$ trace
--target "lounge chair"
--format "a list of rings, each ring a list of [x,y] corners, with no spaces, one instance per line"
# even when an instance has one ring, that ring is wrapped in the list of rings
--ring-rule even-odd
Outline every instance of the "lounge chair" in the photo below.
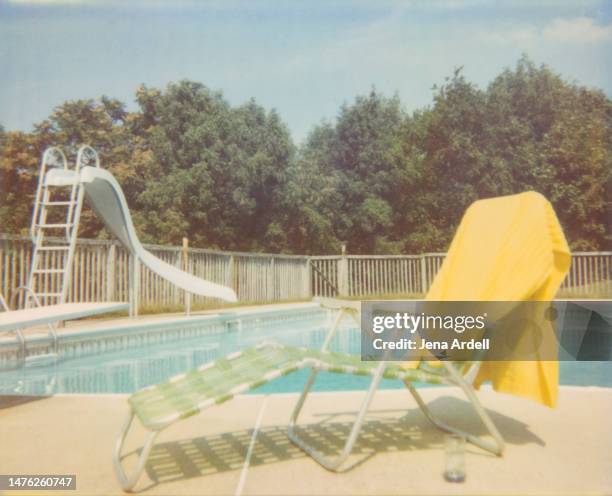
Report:
[[[480,362],[450,363],[442,360],[437,367],[423,361],[411,369],[398,362],[366,362],[355,356],[330,352],[328,348],[342,320],[346,317],[353,317],[359,329],[360,302],[319,300],[321,306],[337,309],[337,314],[320,351],[268,343],[236,353],[135,393],[129,399],[130,412],[116,443],[113,461],[118,480],[125,491],[131,490],[139,479],[158,434],[173,423],[260,386],[274,379],[303,368],[311,368],[311,374],[290,418],[288,429],[288,438],[328,470],[338,471],[349,455],[356,441],[372,399],[381,379],[397,379],[404,383],[428,419],[438,428],[463,436],[470,442],[497,455],[503,455],[504,441],[475,394],[472,383],[488,378],[479,372]],[[428,297],[439,300],[493,300],[518,301],[529,299],[535,294],[539,298],[552,298],[569,267],[569,250],[552,209],[546,200],[535,192],[476,202],[466,213],[446,259],[433,284]],[[324,456],[298,436],[295,427],[301,410],[318,372],[322,371],[371,376],[371,382],[348,438],[340,454],[334,458]],[[413,385],[414,381],[437,384],[442,383],[460,386],[493,440],[483,439],[445,424],[431,412]],[[126,475],[121,464],[121,450],[135,416],[149,432],[132,475]],[[549,373],[544,379],[516,393],[536,397],[532,389],[545,389],[548,396],[555,394]],[[519,231],[524,239],[541,238],[543,242],[530,241],[526,253],[520,246],[521,240],[511,236]],[[530,266],[526,270],[499,266],[511,262]],[[494,388],[499,384],[494,369],[486,371],[492,376]],[[496,256],[482,256],[482,249],[497,251]],[[525,253],[533,255],[537,266],[531,266],[531,259],[524,260]],[[495,271],[492,276],[482,277],[481,270]],[[495,223],[495,227],[487,227],[488,218]],[[470,254],[476,245],[482,248]],[[523,282],[515,281],[516,277],[524,278]],[[500,389],[507,390],[502,380]],[[473,290],[476,284],[481,291]]]
[[[113,461],[118,480],[125,491],[131,490],[138,480],[158,434],[163,430],[176,422],[231,399],[235,396],[257,388],[272,380],[304,368],[310,368],[312,372],[290,419],[288,433],[290,439],[327,469],[338,470],[351,452],[363,423],[367,410],[381,379],[395,379],[403,381],[427,417],[437,426],[445,431],[457,433],[477,445],[498,455],[503,453],[503,440],[490,418],[482,407],[469,383],[453,365],[445,363],[442,369],[428,368],[426,362],[421,362],[416,369],[403,369],[400,362],[383,362],[361,361],[360,356],[329,352],[327,348],[343,319],[348,315],[357,316],[350,302],[335,301],[322,303],[323,307],[331,304],[338,309],[338,315],[328,333],[323,347],[319,350],[284,346],[276,343],[266,343],[232,354],[187,373],[176,376],[167,381],[138,391],[129,398],[130,412],[115,446]],[[295,428],[300,412],[316,376],[319,371],[366,376],[372,376],[371,384],[345,446],[338,457],[330,459],[320,454],[298,436]],[[426,405],[412,384],[413,381],[435,384],[452,384],[462,388],[495,441],[491,443],[448,426],[436,418]],[[137,465],[130,477],[126,475],[121,464],[122,446],[135,416],[149,432]]]

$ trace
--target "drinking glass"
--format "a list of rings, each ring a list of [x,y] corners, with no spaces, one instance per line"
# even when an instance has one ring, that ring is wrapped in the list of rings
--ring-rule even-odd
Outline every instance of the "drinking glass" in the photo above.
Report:
[[[445,437],[445,465],[444,478],[450,482],[463,482],[466,476],[465,469],[465,438],[455,434],[447,434]]]

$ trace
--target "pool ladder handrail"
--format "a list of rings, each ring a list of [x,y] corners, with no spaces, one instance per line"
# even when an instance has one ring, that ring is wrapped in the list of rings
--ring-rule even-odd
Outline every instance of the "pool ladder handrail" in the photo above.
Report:
[[[38,308],[42,306],[38,297],[32,289],[26,286],[20,286],[14,292],[11,299],[11,305],[9,306],[1,293],[0,296],[0,305],[3,309],[4,312],[11,312],[11,307],[16,309],[17,299],[21,293],[29,293],[30,300],[24,298],[22,301],[26,302],[33,301]],[[27,341],[21,329],[6,331],[9,333],[14,333],[19,344],[20,352],[19,360],[17,368],[24,365],[27,358]],[[47,324],[48,331],[48,335],[51,341],[51,350],[49,355],[58,355],[58,340],[57,331],[55,327],[52,323]]]
[[[25,355],[26,349],[25,338],[23,334],[21,329],[15,329],[17,330],[6,331],[7,333],[12,334],[14,333],[19,344],[20,350],[20,361],[19,365],[23,364],[25,360]],[[0,293],[0,305],[5,313],[11,311],[3,295]]]

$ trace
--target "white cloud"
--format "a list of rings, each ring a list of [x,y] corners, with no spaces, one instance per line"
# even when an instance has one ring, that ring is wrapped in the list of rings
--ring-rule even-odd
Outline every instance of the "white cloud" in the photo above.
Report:
[[[578,17],[570,19],[557,18],[540,28],[530,25],[504,30],[480,33],[476,35],[484,40],[499,43],[512,43],[524,48],[531,48],[539,44],[546,43],[579,45],[599,43],[612,40],[612,24],[602,25],[596,24],[593,18],[585,17]]]
[[[44,5],[42,6],[51,5],[79,5],[88,3],[92,3],[92,0],[8,0],[8,3],[22,5]]]
[[[484,41],[490,41],[496,43],[507,43],[509,42],[524,47],[528,45],[532,45],[538,41],[540,37],[538,30],[531,26],[527,26],[525,27],[507,30],[489,31],[478,33],[476,38],[480,38]]]
[[[555,19],[547,26],[542,31],[542,37],[546,40],[560,42],[585,43],[594,43],[604,41],[612,40],[612,24],[604,25],[597,25],[592,18],[584,17],[580,17],[572,19]]]

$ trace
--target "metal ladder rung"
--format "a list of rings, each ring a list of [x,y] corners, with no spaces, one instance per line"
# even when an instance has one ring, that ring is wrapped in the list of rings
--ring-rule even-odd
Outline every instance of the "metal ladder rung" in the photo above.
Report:
[[[36,227],[43,228],[66,228],[72,226],[72,223],[65,224],[61,223],[47,223],[45,224],[36,224]]]
[[[74,205],[75,203],[76,202],[68,201],[48,201],[46,202],[41,202],[42,205],[47,206],[65,206]]]
[[[36,248],[36,249],[40,251],[53,251],[68,250],[71,248],[68,246],[40,246]]]

